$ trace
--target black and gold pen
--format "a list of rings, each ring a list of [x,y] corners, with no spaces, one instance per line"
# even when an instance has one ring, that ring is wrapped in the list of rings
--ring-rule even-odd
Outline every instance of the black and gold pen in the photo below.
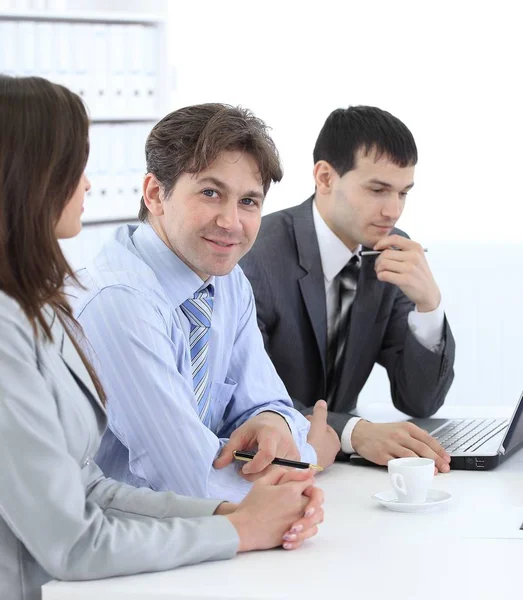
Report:
[[[271,464],[301,469],[313,469],[318,471],[322,471],[323,467],[313,464],[297,461],[280,458],[275,458]],[[233,454],[236,460],[244,461],[246,462],[251,461],[254,457],[256,453],[249,451],[234,451]]]

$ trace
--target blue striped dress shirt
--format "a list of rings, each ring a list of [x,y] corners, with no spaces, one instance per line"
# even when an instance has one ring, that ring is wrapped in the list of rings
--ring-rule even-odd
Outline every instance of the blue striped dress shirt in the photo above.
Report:
[[[147,486],[156,490],[170,490],[190,496],[217,497],[238,502],[247,492],[251,485],[240,477],[235,464],[218,471],[211,465],[232,432],[248,419],[264,411],[275,411],[286,419],[304,461],[316,462],[316,452],[307,442],[309,422],[295,409],[265,350],[257,324],[254,298],[250,284],[237,265],[229,275],[211,278],[215,293],[208,354],[211,398],[209,427],[201,422],[193,389],[189,343],[190,324],[180,306],[202,286],[202,280],[165,245],[148,224],[121,227],[90,263],[77,274],[85,289],[69,286],[67,290],[75,313],[87,337],[86,350],[95,362],[107,394],[109,424],[96,459],[106,475],[136,486]]]

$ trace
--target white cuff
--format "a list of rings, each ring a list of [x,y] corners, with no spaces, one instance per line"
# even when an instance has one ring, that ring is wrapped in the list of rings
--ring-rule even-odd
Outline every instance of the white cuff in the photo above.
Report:
[[[347,454],[351,454],[355,452],[351,442],[352,434],[354,428],[361,419],[362,418],[357,417],[353,417],[349,419],[342,432],[341,439],[341,448],[343,452]]]
[[[418,312],[417,308],[408,314],[408,324],[413,334],[419,342],[421,344],[430,351],[435,352],[439,352],[443,339],[444,324],[445,314],[440,301],[439,306],[434,310],[430,312]]]

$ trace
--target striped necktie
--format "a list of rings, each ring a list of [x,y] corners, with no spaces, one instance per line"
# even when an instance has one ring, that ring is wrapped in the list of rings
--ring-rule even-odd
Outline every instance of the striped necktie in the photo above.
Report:
[[[210,426],[210,390],[208,356],[208,349],[214,298],[214,286],[211,284],[196,292],[193,297],[185,301],[180,307],[190,323],[190,330],[189,339],[194,393],[197,401],[199,417],[205,425]]]
[[[350,260],[335,278],[335,282],[338,288],[338,302],[327,350],[327,402],[330,408],[334,400],[341,373],[342,364],[348,335],[350,312],[356,293],[360,264],[358,255],[353,255]]]

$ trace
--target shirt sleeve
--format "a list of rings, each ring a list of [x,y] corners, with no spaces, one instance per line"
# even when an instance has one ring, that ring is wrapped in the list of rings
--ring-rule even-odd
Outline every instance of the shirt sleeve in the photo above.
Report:
[[[307,441],[310,424],[302,414],[295,409],[283,383],[265,349],[262,336],[257,323],[256,310],[252,288],[242,271],[241,280],[243,300],[241,304],[245,308],[239,318],[228,374],[229,378],[238,383],[234,393],[232,407],[226,418],[221,434],[228,436],[245,421],[262,412],[271,411],[280,414],[287,422],[304,462],[315,463],[317,459],[315,450]]]
[[[347,422],[342,432],[341,439],[341,450],[347,454],[351,454],[355,452],[354,448],[352,445],[352,433],[355,427],[362,418],[356,417],[351,417]]]
[[[183,332],[179,329],[179,338],[171,339],[172,327],[147,296],[132,288],[120,285],[105,288],[92,299],[77,316],[99,363],[101,379],[108,397],[109,427],[129,452],[129,468],[133,474],[146,480],[154,490],[171,490],[188,496],[221,498],[235,502],[241,500],[252,485],[239,476],[234,463],[220,470],[215,469],[212,465],[224,442],[202,423],[197,413],[196,401],[192,387],[180,372],[177,344],[182,344]]]
[[[422,313],[415,310],[410,312],[408,316],[408,323],[411,330],[416,339],[427,349],[435,353],[442,351],[444,327],[444,320],[445,316],[441,301],[439,305],[434,311]]]

